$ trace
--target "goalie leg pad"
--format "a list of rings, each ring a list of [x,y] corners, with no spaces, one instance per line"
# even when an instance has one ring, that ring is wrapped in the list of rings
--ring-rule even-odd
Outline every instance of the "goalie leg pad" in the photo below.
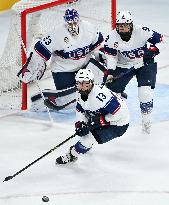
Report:
[[[46,101],[47,99],[52,104],[58,107],[63,109],[66,107],[67,108],[69,108],[75,105],[73,103],[74,101],[75,103],[75,97],[76,99],[75,89],[76,91],[75,87],[74,87],[61,91],[58,92],[54,90],[49,90],[47,89],[42,91]],[[36,111],[46,111],[46,105],[44,104],[44,100],[43,100],[41,95],[39,92],[31,97],[31,102],[32,102],[31,106],[31,110]],[[50,106],[49,108],[53,110],[52,106],[51,108]],[[70,105],[68,103],[71,102],[72,100],[72,102]],[[64,105],[65,105],[68,104],[67,106],[63,106]]]

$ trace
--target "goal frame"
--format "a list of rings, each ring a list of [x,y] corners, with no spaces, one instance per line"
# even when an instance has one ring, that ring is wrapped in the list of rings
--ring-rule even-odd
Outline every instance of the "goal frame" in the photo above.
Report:
[[[26,9],[20,13],[21,19],[21,38],[25,47],[24,49],[22,45],[21,51],[22,61],[22,66],[26,63],[27,57],[25,52],[27,36],[26,28],[27,22],[26,18],[28,14],[42,10],[54,7],[54,6],[58,6],[65,3],[73,2],[73,0],[57,0],[55,1],[41,5]],[[28,92],[27,84],[23,83],[22,84],[22,95],[21,110],[27,110],[27,106]],[[113,29],[115,28],[116,10],[116,0],[111,0],[111,25]]]

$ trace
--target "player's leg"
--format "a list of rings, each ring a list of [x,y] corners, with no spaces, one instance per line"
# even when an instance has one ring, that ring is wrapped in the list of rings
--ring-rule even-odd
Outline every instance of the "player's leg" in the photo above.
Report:
[[[80,155],[80,154],[84,154],[88,152],[97,141],[98,144],[102,144],[107,142],[115,138],[122,136],[126,131],[129,125],[130,124],[125,124],[127,125],[119,126],[112,125],[104,127],[101,129],[94,130],[90,133],[87,135],[81,138],[75,145],[71,146],[69,152],[65,155],[61,156],[56,159],[56,164],[65,164],[76,161]]]
[[[151,116],[153,108],[153,89],[151,89],[155,87],[157,69],[157,65],[156,63],[152,63],[152,64],[147,65],[139,69],[136,76],[137,77],[138,85],[138,97],[140,102],[140,106],[142,117],[142,131],[147,134],[150,134],[151,126]]]
[[[75,79],[75,72],[58,72],[56,73],[52,72],[53,79],[56,89],[56,90],[60,90],[69,88],[75,86],[76,82]]]
[[[92,131],[92,133],[94,137],[98,143],[99,144],[107,143],[109,141],[113,139],[121,136],[125,133],[128,128],[129,124],[128,124],[121,126],[111,125],[104,127],[103,128]]]
[[[84,154],[88,152],[92,147],[93,144],[97,142],[96,141],[93,135],[91,134],[93,133],[90,133],[80,138],[80,140],[74,145],[70,147],[69,152],[65,155],[61,156],[56,159],[56,164],[65,164],[73,162],[77,160],[80,154]]]

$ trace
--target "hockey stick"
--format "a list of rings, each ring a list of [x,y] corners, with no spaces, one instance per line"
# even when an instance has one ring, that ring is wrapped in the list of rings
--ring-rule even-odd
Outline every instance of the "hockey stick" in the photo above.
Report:
[[[91,57],[89,62],[93,63],[96,67],[100,69],[103,73],[107,73],[108,70],[105,66],[94,59],[92,58]],[[122,73],[119,75],[115,77],[114,76],[111,82],[106,82],[107,80],[107,76],[103,78],[103,83],[101,84],[106,86],[107,83],[112,83],[113,81],[114,80],[119,79],[124,76],[131,71],[126,71],[128,72]],[[125,98],[126,100],[127,98],[128,97],[126,93],[122,92],[121,95],[121,97]]]
[[[76,102],[76,99],[74,99],[71,101],[65,104],[60,106],[55,104],[51,101],[48,99],[46,99],[45,98],[44,103],[48,108],[59,111],[60,110],[64,109],[64,108],[73,103]]]
[[[55,150],[68,141],[76,136],[76,133],[74,133],[74,134],[70,136],[70,137],[63,141],[59,144],[54,147],[43,155],[38,158],[34,161],[29,164],[22,169],[17,172],[11,176],[9,176],[5,177],[4,181],[2,182],[8,181],[10,180],[24,171],[37,162],[49,154]]]

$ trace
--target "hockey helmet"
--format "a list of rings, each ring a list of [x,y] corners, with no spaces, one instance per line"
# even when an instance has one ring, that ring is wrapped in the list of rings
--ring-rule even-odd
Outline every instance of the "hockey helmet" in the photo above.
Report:
[[[80,69],[77,73],[75,77],[76,82],[76,86],[78,91],[81,95],[82,99],[85,101],[88,97],[88,95],[91,91],[94,85],[93,83],[94,81],[94,75],[92,71],[92,70],[85,68],[87,69]]]
[[[70,9],[70,8],[66,10],[65,13],[64,20],[65,20],[68,31],[74,36],[78,35],[79,31],[79,20],[80,20],[78,12],[74,9]]]
[[[79,16],[78,12],[74,9],[69,8],[69,10],[68,8],[65,12],[65,14],[64,18],[65,22],[78,22],[79,20]]]
[[[132,34],[133,28],[133,18],[130,12],[128,11],[121,11],[117,13],[116,24],[116,30],[117,32],[120,36],[122,40],[127,42],[128,41],[130,40]]]
[[[94,82],[94,75],[91,69],[86,69],[88,68],[84,69],[80,69],[77,73],[75,77],[76,82]]]
[[[133,23],[133,18],[130,12],[128,11],[119,11],[117,14],[116,20],[116,24],[124,23],[127,24]]]

